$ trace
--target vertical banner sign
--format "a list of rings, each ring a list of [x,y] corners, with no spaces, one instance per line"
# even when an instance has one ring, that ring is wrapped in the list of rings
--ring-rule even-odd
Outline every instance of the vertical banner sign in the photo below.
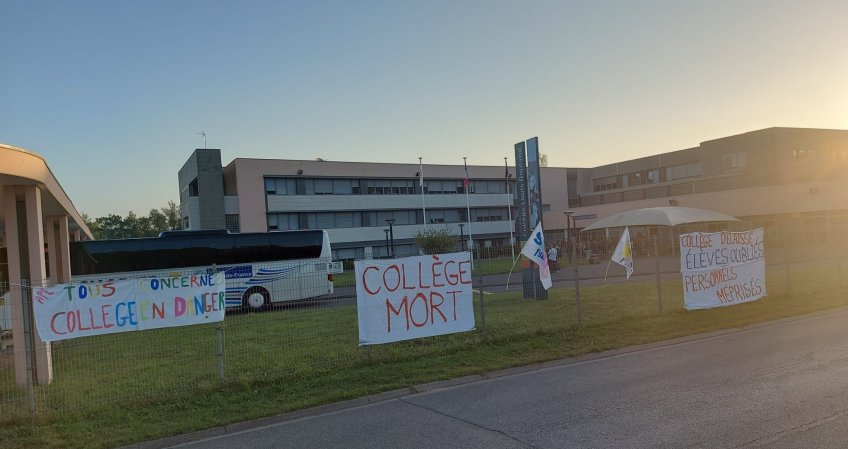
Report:
[[[470,251],[456,253],[419,256],[388,260],[367,260],[355,262],[358,324],[360,345],[371,345],[474,330],[475,324],[472,296],[471,265]]]
[[[527,160],[524,141],[515,144],[516,187],[516,193],[518,200],[517,218],[519,225],[519,240],[524,243],[529,239],[532,228],[529,223],[529,210],[527,184]],[[523,297],[526,299],[533,298],[533,285],[534,279],[532,266],[528,266],[522,270]]]
[[[527,162],[524,142],[515,143],[516,188],[516,193],[518,202],[519,239],[523,241],[528,239],[532,228],[530,227],[528,217],[528,211],[527,172]]]
[[[532,230],[538,225],[544,230],[542,207],[542,194],[539,157],[538,138],[534,137],[527,141],[527,161],[528,167],[527,184],[529,212],[529,226]],[[547,292],[543,287],[538,276],[534,276],[535,287],[536,291],[536,298],[541,299],[547,299]]]
[[[88,336],[217,322],[222,321],[225,315],[225,272],[163,278],[136,278],[98,283],[66,284],[34,289],[33,307],[37,329],[42,340],[48,342]]]
[[[732,305],[756,300],[766,295],[763,228],[742,232],[693,233],[680,235],[681,260],[681,272],[683,276],[684,292],[684,304],[686,309],[704,309]]]

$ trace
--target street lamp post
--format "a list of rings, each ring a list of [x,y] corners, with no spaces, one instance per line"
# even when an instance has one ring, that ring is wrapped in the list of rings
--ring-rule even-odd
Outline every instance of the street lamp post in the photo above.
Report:
[[[569,210],[563,212],[567,220],[568,235],[571,240],[571,258],[573,265],[573,269],[576,304],[576,312],[578,325],[582,325],[582,317],[580,295],[579,281],[578,264],[576,238],[574,234],[576,231],[576,219],[573,218],[573,211]],[[575,226],[572,229],[572,220]]]
[[[458,225],[460,229],[461,236],[460,238],[461,246],[461,250],[465,252],[465,248],[464,231],[464,223],[459,223]]]
[[[383,229],[384,233],[385,233],[387,257],[391,256],[390,255],[389,236],[389,229]]]
[[[395,257],[394,236],[393,238],[393,224],[395,221],[394,217],[390,219],[386,219],[385,221],[389,224],[389,230],[391,253],[392,257]]]

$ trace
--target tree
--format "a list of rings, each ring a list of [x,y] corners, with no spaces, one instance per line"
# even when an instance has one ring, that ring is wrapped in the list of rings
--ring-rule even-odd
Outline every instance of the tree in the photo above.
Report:
[[[175,202],[169,200],[166,207],[160,209],[165,216],[167,220],[167,228],[162,230],[177,230],[182,229],[182,224],[180,216],[179,209]]]
[[[420,232],[416,236],[416,243],[421,251],[425,254],[439,254],[452,252],[456,251],[459,237],[446,227],[442,229],[430,229]]]
[[[541,153],[539,159],[539,163],[540,167],[548,167],[548,155],[544,153]]]
[[[181,223],[178,206],[173,201],[169,201],[168,206],[158,209],[151,209],[147,216],[138,216],[131,210],[125,218],[115,214],[99,217],[93,220],[85,213],[81,214],[84,221],[95,239],[118,239],[138,237],[157,237],[161,231],[181,229]]]

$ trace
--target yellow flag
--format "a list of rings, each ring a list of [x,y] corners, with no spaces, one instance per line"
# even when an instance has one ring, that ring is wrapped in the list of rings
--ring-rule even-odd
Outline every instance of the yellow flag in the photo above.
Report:
[[[633,272],[633,265],[632,246],[629,234],[629,228],[626,227],[615,249],[612,257],[612,261],[626,268],[627,278],[629,279]]]

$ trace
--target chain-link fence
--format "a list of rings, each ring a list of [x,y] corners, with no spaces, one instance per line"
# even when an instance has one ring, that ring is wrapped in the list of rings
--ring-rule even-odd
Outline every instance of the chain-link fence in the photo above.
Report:
[[[547,302],[522,300],[520,276],[512,275],[510,289],[505,288],[512,254],[509,247],[500,249],[500,257],[475,254],[474,292],[476,331],[375,346],[359,347],[354,276],[349,272],[334,275],[330,294],[328,272],[315,267],[326,266],[326,261],[308,262],[309,271],[290,263],[263,266],[275,278],[263,284],[247,284],[244,277],[227,276],[227,314],[224,322],[72,339],[51,343],[53,382],[40,384],[32,358],[39,345],[33,342],[23,317],[15,321],[12,301],[21,301],[24,309],[30,304],[33,290],[25,285],[1,284],[0,328],[0,421],[95,408],[100,404],[127,403],[164,400],[175,393],[212,391],[219,388],[248,389],[256,383],[273,383],[282,389],[297,388],[300,382],[346,370],[390,362],[419,360],[432,355],[458,353],[474,345],[511,341],[542,332],[561,332],[578,326],[572,269],[564,269],[554,274],[554,293]],[[604,274],[605,264],[580,264],[583,326],[657,313],[654,261],[637,257],[635,277],[622,287],[623,269]],[[843,255],[839,248],[824,246],[769,251],[767,259],[767,278],[769,295],[796,292],[836,291],[844,283]],[[666,313],[684,309],[678,259],[668,255],[661,260],[663,300]],[[24,348],[13,347],[12,332],[22,331]],[[169,275],[215,271],[219,268],[209,267]],[[504,263],[506,269],[486,269],[486,264]],[[569,268],[568,257],[561,258],[563,268]],[[526,315],[536,313],[530,326]]]

